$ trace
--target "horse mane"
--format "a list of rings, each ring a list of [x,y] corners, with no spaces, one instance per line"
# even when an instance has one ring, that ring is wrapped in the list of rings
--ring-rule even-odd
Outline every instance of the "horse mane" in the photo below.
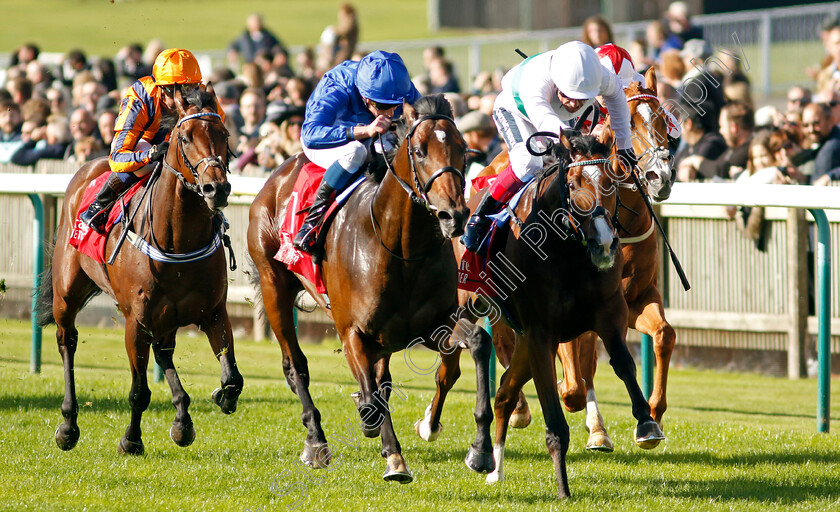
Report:
[[[423,96],[410,105],[416,110],[418,118],[425,115],[434,114],[444,115],[453,118],[451,106],[442,94],[436,94],[434,95]],[[402,143],[412,124],[404,115],[394,122],[394,136],[396,147],[387,152],[386,156],[389,165],[392,163]],[[383,178],[387,168],[385,163],[382,158],[374,158],[367,168],[367,172],[368,178],[378,183]]]
[[[197,87],[184,96],[185,101],[190,105],[196,106],[201,110],[208,108],[212,108],[215,112],[217,105],[214,95],[199,87]]]
[[[570,142],[574,151],[580,153],[590,156],[596,155],[609,156],[611,150],[608,146],[599,141],[594,135],[580,135],[569,137],[569,142]]]

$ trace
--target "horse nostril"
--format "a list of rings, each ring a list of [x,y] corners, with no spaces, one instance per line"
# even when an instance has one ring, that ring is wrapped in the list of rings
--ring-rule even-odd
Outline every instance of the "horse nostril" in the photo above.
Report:
[[[450,221],[454,218],[452,216],[449,212],[442,210],[440,212],[439,210],[437,215],[440,221]]]
[[[202,192],[205,197],[213,198],[216,194],[216,187],[212,184],[205,184],[202,188]]]
[[[222,187],[225,196],[229,196],[231,192],[232,188],[230,182],[226,182]]]

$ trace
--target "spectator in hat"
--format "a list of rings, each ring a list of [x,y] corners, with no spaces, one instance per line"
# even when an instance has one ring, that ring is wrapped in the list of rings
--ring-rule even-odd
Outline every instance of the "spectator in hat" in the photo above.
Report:
[[[457,119],[456,125],[461,132],[469,148],[479,153],[468,153],[468,173],[473,173],[468,177],[468,181],[482,168],[488,165],[496,155],[501,152],[501,143],[498,137],[498,133],[490,116],[480,111],[471,111]]]
[[[708,68],[705,63],[713,54],[712,47],[703,39],[692,39],[687,41],[680,53],[687,71],[678,90],[679,95],[689,102],[696,103],[700,102],[708,103],[711,108],[712,129],[717,131],[720,112],[725,102],[724,92],[722,87],[723,77],[718,70],[713,71]]]

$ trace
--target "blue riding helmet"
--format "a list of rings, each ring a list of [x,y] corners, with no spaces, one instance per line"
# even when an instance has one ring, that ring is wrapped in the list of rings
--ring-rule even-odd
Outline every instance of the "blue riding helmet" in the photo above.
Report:
[[[356,73],[355,84],[362,97],[369,99],[378,103],[397,105],[403,103],[404,98],[408,96],[411,90],[412,84],[409,74],[402,60],[398,54],[379,50],[366,55],[359,63]]]

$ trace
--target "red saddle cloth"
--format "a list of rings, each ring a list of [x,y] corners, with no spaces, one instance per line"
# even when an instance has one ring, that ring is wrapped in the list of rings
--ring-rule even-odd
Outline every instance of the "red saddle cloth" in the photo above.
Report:
[[[499,296],[497,288],[499,284],[493,278],[493,265],[487,265],[491,262],[498,245],[497,240],[504,239],[503,232],[507,230],[506,226],[501,227],[494,223],[485,243],[484,255],[465,250],[458,269],[458,289],[469,292],[473,292],[492,300]]]
[[[92,258],[100,264],[105,263],[105,247],[108,235],[113,227],[122,217],[122,204],[127,204],[140,188],[145,185],[152,173],[146,175],[119,198],[110,211],[105,226],[105,234],[99,234],[81,221],[79,217],[95,199],[98,193],[110,175],[110,172],[105,172],[90,182],[84,192],[79,209],[75,217],[73,230],[68,243],[82,253]]]
[[[284,220],[280,227],[279,232],[281,243],[280,248],[273,258],[283,263],[293,272],[300,274],[315,285],[318,293],[326,293],[326,288],[322,279],[320,265],[315,265],[310,255],[295,248],[292,243],[294,237],[302,225],[308,213],[308,209],[312,204],[326,169],[311,163],[304,164],[300,171],[286,209]],[[332,215],[338,203],[332,203],[325,215],[325,221]]]

